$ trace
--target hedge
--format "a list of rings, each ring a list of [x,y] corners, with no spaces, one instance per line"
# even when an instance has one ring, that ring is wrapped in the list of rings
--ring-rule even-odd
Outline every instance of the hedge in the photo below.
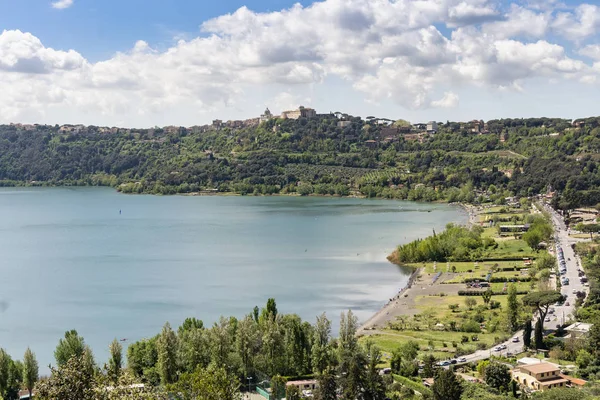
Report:
[[[531,277],[527,276],[513,277],[496,277],[492,276],[489,281],[489,282],[494,283],[501,283],[514,281],[515,282],[529,282],[531,281]],[[483,281],[486,279],[480,278],[465,278],[462,282],[468,283],[478,281]]]
[[[459,290],[458,293],[459,296],[481,296],[484,292],[485,294],[485,290]],[[508,291],[502,292],[493,291],[492,295],[508,295]],[[517,295],[525,295],[529,293],[528,291],[517,291]]]
[[[420,393],[425,397],[425,396],[429,397],[433,396],[432,391],[421,383],[416,382],[408,378],[398,375],[394,374],[393,376],[395,380],[403,385],[408,387],[413,390]]]

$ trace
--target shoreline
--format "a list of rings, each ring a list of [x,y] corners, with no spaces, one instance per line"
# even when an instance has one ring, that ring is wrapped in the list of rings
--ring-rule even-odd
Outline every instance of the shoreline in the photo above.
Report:
[[[373,315],[358,328],[357,334],[360,335],[364,333],[363,331],[376,329],[376,322],[381,322],[380,319],[386,319],[385,317],[390,314],[388,310],[391,305],[398,302],[413,286],[416,281],[421,277],[424,268],[417,268],[412,272],[406,285],[378,311]]]
[[[366,334],[367,331],[375,330],[381,327],[380,325],[394,320],[397,315],[406,315],[406,313],[394,313],[390,316],[390,310],[392,307],[397,310],[399,305],[405,305],[398,302],[403,298],[409,297],[415,285],[424,275],[424,268],[407,265],[402,265],[394,261],[395,249],[387,258],[390,263],[407,268],[414,268],[406,285],[392,298],[359,327],[357,334],[360,336]],[[479,215],[481,211],[477,206],[459,202],[457,203],[447,203],[450,205],[457,205],[465,210],[468,215],[468,219],[466,225],[469,228],[478,224]],[[431,284],[433,287],[437,284]]]

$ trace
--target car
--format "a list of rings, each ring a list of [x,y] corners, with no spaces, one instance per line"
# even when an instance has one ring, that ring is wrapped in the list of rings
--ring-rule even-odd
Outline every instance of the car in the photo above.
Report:
[[[573,289],[572,292],[573,294],[577,294],[578,293],[577,289]]]
[[[503,350],[501,346],[498,346],[494,348],[494,351],[498,352]]]
[[[514,337],[512,340],[513,343],[518,343],[520,341],[519,337]]]
[[[546,317],[544,321],[545,322],[549,322],[552,320],[548,317]]]
[[[458,363],[466,363],[467,361],[468,360],[464,357],[458,358]]]
[[[550,308],[548,311],[549,314],[553,314],[555,313],[555,309],[554,308]]]
[[[569,305],[570,307],[570,304],[567,300],[567,303],[566,301],[564,305],[568,307]]]
[[[446,366],[450,366],[452,364],[448,361],[443,361],[439,364],[444,367]]]
[[[506,357],[513,357],[514,354],[511,352],[507,352],[506,355]]]
[[[589,283],[588,282],[584,282],[583,285],[585,287],[589,287]]]
[[[452,359],[451,361],[450,359],[450,362],[452,365],[457,364],[457,360],[456,359]]]
[[[507,348],[507,346],[505,345],[500,345],[499,348],[500,346],[501,350],[506,350]]]

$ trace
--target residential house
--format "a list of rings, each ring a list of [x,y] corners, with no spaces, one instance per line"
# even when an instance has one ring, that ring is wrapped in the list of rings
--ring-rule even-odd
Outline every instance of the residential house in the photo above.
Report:
[[[368,140],[364,142],[367,147],[372,149],[377,148],[378,143],[374,140]]]
[[[427,123],[427,125],[426,129],[428,133],[437,133],[438,129],[438,125],[437,122],[433,121],[431,121]]]
[[[588,323],[577,322],[565,328],[565,331],[569,332],[572,338],[581,338],[588,335],[589,331],[593,325]]]
[[[350,121],[338,121],[337,123],[337,127],[341,128],[345,128],[346,127],[351,126],[352,122]]]
[[[317,381],[315,380],[299,380],[297,381],[289,381],[286,383],[286,387],[290,386],[294,386],[298,387],[301,391],[314,390],[318,388],[319,386]]]
[[[511,377],[521,386],[532,391],[542,391],[554,388],[566,387],[569,381],[561,376],[560,370],[556,365],[544,362],[533,364],[517,366],[515,369],[511,370]]]
[[[212,127],[218,129],[220,129],[222,127],[223,123],[223,121],[218,119],[216,119],[212,121]]]

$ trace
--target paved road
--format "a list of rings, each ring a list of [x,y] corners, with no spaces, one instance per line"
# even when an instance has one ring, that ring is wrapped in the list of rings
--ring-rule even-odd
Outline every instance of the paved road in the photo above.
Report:
[[[567,299],[563,305],[559,306],[553,306],[554,310],[554,315],[549,315],[550,321],[544,323],[544,330],[554,330],[558,325],[569,321],[572,317],[575,307],[576,296],[573,294],[573,290],[580,291],[589,292],[589,288],[584,286],[580,281],[578,270],[581,264],[580,259],[576,257],[571,245],[578,241],[569,237],[567,229],[561,216],[549,206],[545,205],[546,210],[551,214],[555,230],[555,243],[563,249],[564,257],[567,271],[565,276],[569,278],[569,285],[562,286],[561,292]],[[500,356],[508,353],[517,354],[523,352],[523,345],[522,341],[523,331],[518,331],[507,341],[491,349],[483,350],[464,356],[468,362],[473,362],[489,358],[493,355]],[[503,344],[507,348],[496,352],[495,349]],[[513,342],[513,338],[518,338],[518,342]]]
[[[545,328],[556,329],[557,325],[565,323],[572,319],[575,308],[576,296],[573,292],[576,291],[589,293],[589,287],[584,286],[581,282],[578,272],[581,265],[581,261],[574,251],[571,246],[578,241],[569,237],[568,231],[560,214],[546,204],[545,208],[551,215],[555,230],[555,243],[562,248],[566,265],[566,274],[563,276],[569,278],[569,284],[561,286],[561,292],[566,298],[565,303],[561,306],[554,307],[555,313],[550,322],[545,321]]]

